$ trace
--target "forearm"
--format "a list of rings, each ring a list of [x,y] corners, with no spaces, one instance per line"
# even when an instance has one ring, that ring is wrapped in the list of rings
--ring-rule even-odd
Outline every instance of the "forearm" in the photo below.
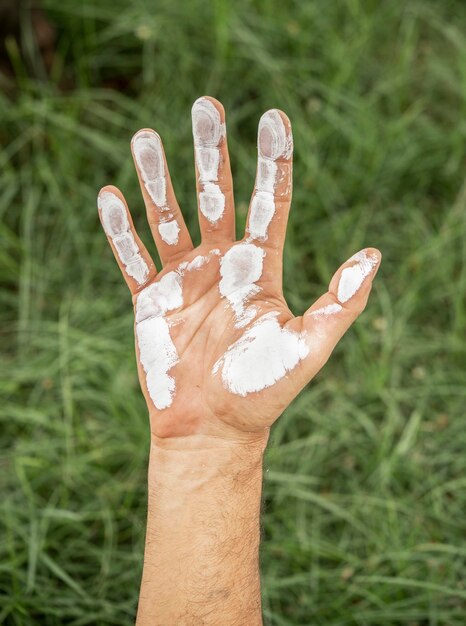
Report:
[[[150,626],[237,625],[258,626],[262,624],[258,557],[260,533],[259,517],[262,481],[262,460],[268,434],[252,442],[228,442],[210,437],[197,436],[171,440],[157,440],[152,443],[149,470],[149,505],[144,567],[137,621],[138,626]]]

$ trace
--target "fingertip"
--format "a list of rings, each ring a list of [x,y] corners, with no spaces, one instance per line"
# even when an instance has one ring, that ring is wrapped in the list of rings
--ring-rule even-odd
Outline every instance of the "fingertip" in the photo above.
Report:
[[[337,301],[344,306],[353,306],[361,300],[368,296],[373,279],[377,271],[381,261],[381,254],[379,250],[375,248],[364,248],[352,256],[341,266],[332,279],[329,290],[336,295]]]
[[[282,121],[287,128],[291,128],[291,122],[289,118],[285,112],[280,109],[276,108],[271,108],[273,109],[269,109],[263,113],[260,119],[262,120],[265,117],[269,115],[279,115]]]
[[[291,122],[284,112],[278,109],[270,109],[263,114],[260,119],[258,129],[258,149],[261,157],[275,161],[283,159],[288,160],[291,158],[293,150],[293,140],[291,126]]]
[[[98,198],[99,197],[106,192],[115,193],[115,192],[119,192],[118,188],[117,188],[113,185],[107,184],[109,185],[105,185],[99,190],[98,194]]]
[[[200,147],[219,147],[226,135],[225,122],[225,113],[222,104],[214,98],[209,96],[202,96],[194,102],[191,110],[192,118],[192,124],[195,146]]]
[[[124,198],[123,195],[119,189],[113,185],[108,184],[102,187],[99,191],[97,195],[97,205],[100,215],[102,211],[103,200],[107,194],[110,194],[117,197],[120,200],[124,202]]]
[[[154,139],[161,144],[161,138],[159,134],[154,130],[150,128],[142,128],[134,133],[131,139],[131,147],[133,148],[134,144],[141,140]]]
[[[360,252],[365,252],[367,256],[371,256],[376,259],[377,259],[377,266],[379,266],[381,262],[382,258],[382,254],[380,250],[376,248],[370,247],[364,249]]]
[[[205,95],[198,98],[193,104],[193,108],[197,106],[201,106],[207,101],[211,103],[218,111],[223,118],[225,115],[225,110],[223,104],[218,100],[214,97]]]

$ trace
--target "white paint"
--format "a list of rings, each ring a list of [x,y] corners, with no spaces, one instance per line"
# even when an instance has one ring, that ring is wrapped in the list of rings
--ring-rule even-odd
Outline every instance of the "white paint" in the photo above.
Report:
[[[224,387],[234,394],[245,396],[249,393],[260,391],[273,385],[296,367],[298,363],[308,355],[309,351],[304,335],[282,328],[278,322],[276,313],[268,313],[250,327],[241,338],[231,345],[223,356],[216,362],[211,373],[216,373],[221,369],[222,380]]]
[[[255,317],[257,309],[252,306],[246,308],[246,301],[260,291],[260,287],[255,284],[262,276],[264,251],[260,248],[250,243],[242,243],[230,248],[222,258],[220,262],[220,271],[221,279],[219,285],[220,294],[227,298],[234,311],[236,319],[235,327],[239,328],[244,326]]]
[[[212,101],[205,97],[201,97],[195,101],[192,108],[193,132],[195,144],[207,147],[217,147],[225,133],[225,126],[221,121],[220,114]]]
[[[138,132],[133,138],[132,142],[133,150],[138,168],[140,172],[144,185],[151,198],[160,210],[170,210],[166,205],[166,179],[163,148],[159,135],[153,131],[148,131],[144,130]]]
[[[175,379],[168,373],[179,360],[176,348],[171,338],[168,322],[163,317],[155,316],[140,322],[136,325],[136,332],[141,363],[146,374],[146,382],[150,397],[157,409],[162,410],[172,405],[175,389]]]
[[[262,157],[259,148],[258,164],[257,168],[255,190],[265,192],[274,193],[277,181],[276,179],[278,167],[275,161]]]
[[[209,260],[209,255],[205,256],[199,255],[193,258],[191,262],[187,263],[186,267],[186,271],[190,271],[197,270],[204,266]]]
[[[204,186],[204,191],[199,193],[199,200],[201,212],[210,222],[214,224],[222,217],[225,206],[225,197],[218,185],[214,183],[206,183]]]
[[[291,130],[289,134],[278,110],[272,110],[265,113],[261,118],[258,131],[258,164],[256,178],[255,191],[251,205],[248,226],[249,240],[256,239],[262,241],[267,240],[267,231],[275,212],[275,199],[277,187],[280,182],[278,178],[279,170],[276,160],[280,158],[289,158],[293,149]]]
[[[175,391],[175,380],[169,373],[179,360],[177,351],[170,334],[170,326],[164,316],[168,312],[183,306],[182,277],[175,271],[167,273],[158,281],[150,285],[140,292],[137,298],[136,307],[136,335],[139,351],[140,361],[146,375],[146,382],[149,394],[156,408],[160,410],[167,408],[172,404]]]
[[[205,184],[213,181],[217,181],[218,177],[218,172],[220,161],[220,153],[218,148],[207,148],[197,145],[195,150],[196,162],[198,167],[200,183]]]
[[[159,210],[163,212],[170,211],[170,207],[167,204],[167,182],[163,148],[161,140],[158,134],[153,131],[144,130],[139,132],[133,137],[132,144],[136,162],[144,185],[150,197]],[[169,245],[176,245],[179,240],[180,227],[176,220],[172,220],[174,214],[166,214],[166,221],[161,221],[158,225],[158,231],[163,241]]]
[[[98,206],[102,219],[103,226],[106,233],[110,238],[115,248],[120,260],[124,266],[127,273],[132,278],[140,285],[147,281],[149,274],[149,269],[147,264],[141,255],[138,245],[134,237],[128,218],[125,205],[120,198],[110,191],[102,191],[98,197]]]
[[[180,228],[176,220],[171,221],[159,223],[158,228],[159,233],[163,241],[169,245],[175,245],[178,243],[179,237]]]
[[[225,205],[225,197],[216,181],[218,181],[218,174],[221,156],[219,146],[225,134],[225,126],[221,121],[220,113],[211,101],[206,98],[199,98],[193,105],[192,112],[193,132],[196,162],[199,175],[199,184],[200,188],[199,199],[199,207],[202,214],[214,225],[223,217]]]
[[[248,232],[253,239],[266,240],[268,227],[275,212],[275,204],[273,194],[268,192],[260,191],[261,192],[256,192],[252,200],[248,226]]]
[[[317,317],[321,317],[325,316],[333,315],[341,311],[343,307],[337,303],[332,303],[325,306],[315,310],[311,311],[311,315]]]
[[[193,258],[190,262],[186,261],[183,262],[178,265],[177,271],[180,276],[184,276],[187,271],[197,270],[204,266],[209,261],[211,256],[220,256],[221,254],[219,249],[211,249],[206,256],[199,255]]]
[[[140,292],[137,298],[136,315],[136,323],[155,316],[163,316],[169,311],[179,308],[183,305],[182,283],[181,276],[175,271],[171,271],[166,274],[156,282],[153,283]]]
[[[344,269],[340,277],[337,296],[339,301],[343,303],[347,301],[357,293],[363,283],[364,279],[373,271],[378,262],[378,257],[374,255],[367,255],[366,251],[362,250],[349,259],[357,262],[355,264]]]
[[[293,143],[291,131],[288,135],[282,118],[278,110],[274,109],[263,114],[259,123],[258,144],[259,152],[262,157],[275,160],[281,157],[289,159],[292,153],[293,147]]]
[[[179,356],[170,334],[171,322],[167,321],[166,314],[183,306],[183,277],[187,271],[198,270],[209,261],[212,256],[220,256],[220,250],[216,248],[209,251],[207,256],[198,255],[189,262],[180,263],[177,269],[166,274],[140,292],[137,297],[136,306],[136,335],[141,364],[146,375],[146,382],[149,394],[156,408],[160,410],[167,408],[172,404],[176,388],[175,380],[169,371],[179,362]]]

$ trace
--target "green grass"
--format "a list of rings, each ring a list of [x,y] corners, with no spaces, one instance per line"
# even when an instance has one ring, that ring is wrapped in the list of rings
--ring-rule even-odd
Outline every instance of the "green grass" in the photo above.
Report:
[[[136,377],[130,298],[97,220],[96,193],[103,184],[114,183],[124,190],[142,238],[151,243],[129,150],[129,138],[139,127],[152,126],[162,134],[179,201],[192,232],[197,236],[190,116],[190,104],[203,93],[218,97],[226,107],[240,233],[253,183],[256,126],[261,113],[272,106],[284,109],[292,120],[295,140],[294,199],[286,247],[285,288],[290,307],[299,314],[323,291],[336,266],[366,244],[380,248],[385,255],[367,311],[341,343],[327,366],[276,423],[265,465],[262,561],[264,618],[268,626],[458,626],[466,624],[465,545],[466,267],[466,5],[460,1],[426,2],[237,0],[198,1],[44,0],[44,4],[59,33],[51,71],[46,73],[27,36],[28,57],[22,59],[13,40],[7,46],[14,71],[0,96],[1,327],[0,404],[0,623],[18,626],[128,625],[133,622],[142,560],[146,507],[147,415]]]

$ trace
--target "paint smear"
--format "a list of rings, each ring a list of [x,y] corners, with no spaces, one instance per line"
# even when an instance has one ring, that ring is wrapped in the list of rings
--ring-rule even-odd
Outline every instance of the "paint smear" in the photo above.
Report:
[[[216,183],[206,182],[203,187],[204,190],[199,193],[199,203],[202,214],[213,224],[217,222],[223,215],[225,207],[225,197],[220,188]]]
[[[168,312],[183,306],[182,281],[180,275],[175,271],[167,273],[157,282],[147,287],[138,295],[136,305],[136,335],[140,357],[140,361],[146,375],[146,382],[149,394],[156,408],[160,410],[167,408],[172,404],[176,387],[174,378],[170,375],[170,371],[179,361],[178,353],[170,335],[170,327],[164,316]]]
[[[137,297],[136,306],[136,337],[139,350],[140,360],[146,376],[146,382],[149,394],[156,408],[160,410],[167,408],[172,404],[176,389],[175,379],[169,372],[179,361],[179,356],[170,334],[170,324],[165,317],[167,313],[183,306],[183,277],[187,271],[197,270],[204,266],[212,256],[220,256],[220,249],[212,249],[207,256],[198,255],[191,260],[180,263],[177,269],[166,274],[156,282],[143,289]]]
[[[240,339],[231,345],[223,356],[216,362],[211,373],[216,374],[220,369],[224,387],[232,393],[243,396],[253,392],[257,392],[273,385],[296,367],[298,363],[308,355],[309,349],[303,335],[281,327],[277,319],[277,313],[267,313],[247,330]]]
[[[250,243],[241,243],[229,249],[220,261],[220,271],[221,279],[219,285],[220,294],[227,298],[234,311],[236,320],[235,327],[242,328],[256,316],[257,308],[253,306],[246,307],[247,300],[260,291],[260,287],[255,283],[261,278],[263,267],[263,258],[265,253],[261,248]]]
[[[214,225],[223,217],[225,205],[225,197],[218,184],[214,184],[218,181],[218,173],[220,162],[220,153],[219,146],[225,134],[225,126],[221,121],[220,113],[211,101],[206,98],[199,98],[192,107],[192,116],[195,156],[199,177],[199,207],[202,214]]]
[[[178,243],[179,237],[180,228],[176,220],[171,221],[159,223],[158,228],[159,233],[163,241],[169,245],[175,245]]]
[[[341,311],[343,307],[337,303],[332,303],[325,306],[315,310],[310,313],[312,316],[319,317],[324,317],[335,314]]]
[[[355,295],[362,285],[366,277],[371,273],[378,263],[378,257],[375,255],[368,255],[364,249],[354,255],[349,260],[357,261],[354,265],[346,268],[342,271],[339,282],[337,296],[339,301],[343,303],[347,301]]]
[[[110,238],[115,248],[120,260],[124,266],[127,273],[132,278],[140,285],[144,284],[147,280],[149,275],[149,269],[147,264],[141,255],[129,223],[125,205],[119,197],[110,191],[102,191],[98,197],[98,206],[102,219],[103,226],[106,233]]]
[[[170,335],[169,325],[163,317],[155,316],[140,322],[136,325],[136,334],[139,348],[140,360],[146,375],[146,382],[149,394],[156,408],[162,410],[171,406],[176,388],[175,379],[169,373],[179,360],[177,351]]]
[[[267,239],[267,230],[275,212],[275,203],[273,193],[263,192],[255,192],[252,200],[248,226],[248,231],[252,239],[257,239],[263,241]]]
[[[184,276],[187,271],[191,271],[200,269],[209,261],[211,256],[220,256],[221,254],[220,249],[211,249],[207,256],[198,255],[189,262],[188,261],[184,261],[178,265],[177,271],[180,276]]]
[[[256,177],[255,192],[252,200],[248,224],[249,240],[254,239],[266,241],[268,228],[275,213],[275,196],[278,183],[278,166],[276,162],[277,158],[290,158],[293,146],[291,130],[287,135],[286,127],[279,112],[275,109],[265,113],[261,118],[258,131],[258,164]]]

